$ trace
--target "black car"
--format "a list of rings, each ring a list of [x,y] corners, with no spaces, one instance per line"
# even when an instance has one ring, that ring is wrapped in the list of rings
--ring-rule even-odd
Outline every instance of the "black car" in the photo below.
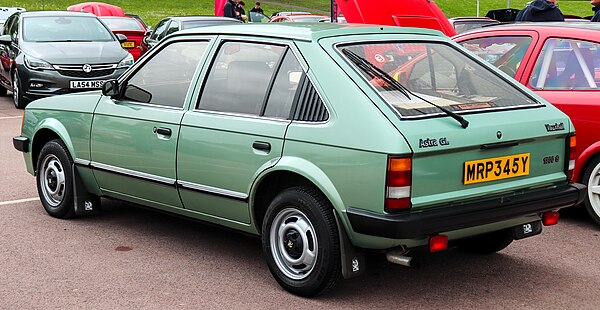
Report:
[[[38,12],[18,12],[10,16],[4,25],[3,34],[0,38],[0,95],[6,95],[8,89],[13,92],[14,101],[16,108],[23,108],[32,100],[55,95],[101,88],[104,81],[118,78],[134,61],[132,56],[119,45],[127,39],[124,35],[115,35],[96,16],[89,13],[60,11],[40,11]]]
[[[157,44],[163,38],[172,33],[182,30],[205,26],[242,23],[241,21],[233,18],[212,16],[187,16],[183,17],[168,17],[161,20],[150,34],[144,40],[150,49]]]

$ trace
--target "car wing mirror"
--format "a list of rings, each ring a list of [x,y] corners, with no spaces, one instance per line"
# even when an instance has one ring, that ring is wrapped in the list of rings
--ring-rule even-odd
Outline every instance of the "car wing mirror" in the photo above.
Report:
[[[120,93],[119,84],[117,80],[109,80],[104,83],[102,89],[102,93],[104,96],[108,96],[112,98],[117,97]]]
[[[12,43],[12,39],[10,35],[3,35],[1,36],[0,37],[0,44],[10,46]]]
[[[120,43],[123,43],[127,41],[127,36],[126,36],[122,34],[116,34],[117,38]]]

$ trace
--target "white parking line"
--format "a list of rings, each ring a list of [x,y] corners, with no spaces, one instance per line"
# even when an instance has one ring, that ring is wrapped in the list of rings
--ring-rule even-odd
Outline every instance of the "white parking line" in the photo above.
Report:
[[[22,116],[9,116],[7,117],[0,117],[0,120],[7,119],[13,119],[22,118]]]
[[[37,197],[33,198],[28,198],[15,200],[9,201],[0,202],[0,206],[14,204],[27,202],[39,200],[39,198]]]

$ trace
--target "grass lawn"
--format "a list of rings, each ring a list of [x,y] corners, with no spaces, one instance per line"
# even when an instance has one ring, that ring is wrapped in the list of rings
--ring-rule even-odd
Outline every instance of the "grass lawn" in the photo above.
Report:
[[[162,17],[181,15],[214,15],[214,0],[177,0],[173,1],[157,0],[105,0],[104,2],[122,7],[126,13],[138,14],[150,25],[155,25]],[[285,5],[299,6],[314,10],[329,11],[331,3],[327,0],[264,0],[262,7],[268,15],[275,11],[281,11],[292,10]],[[475,16],[477,13],[475,0],[437,0],[436,2],[448,17],[465,16]],[[68,0],[12,0],[10,6],[24,7],[29,10],[65,10],[67,6],[86,1]],[[591,5],[588,0],[570,1],[558,1],[563,13],[582,16],[592,15]],[[493,9],[506,8],[507,1],[501,0],[480,0],[480,15],[484,15],[489,10]],[[528,0],[514,0],[510,2],[512,8],[522,9]],[[246,0],[246,11],[253,7],[254,0]],[[10,5],[4,2],[2,6]]]

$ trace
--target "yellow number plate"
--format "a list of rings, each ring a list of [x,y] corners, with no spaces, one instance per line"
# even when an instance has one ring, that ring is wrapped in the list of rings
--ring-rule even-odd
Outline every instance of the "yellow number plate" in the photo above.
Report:
[[[524,153],[515,155],[500,157],[470,161],[464,162],[464,176],[463,180],[464,184],[470,184],[490,181],[503,179],[527,175],[529,174],[530,160],[530,153]]]
[[[135,46],[135,42],[125,42],[121,44],[123,48],[133,48]]]

